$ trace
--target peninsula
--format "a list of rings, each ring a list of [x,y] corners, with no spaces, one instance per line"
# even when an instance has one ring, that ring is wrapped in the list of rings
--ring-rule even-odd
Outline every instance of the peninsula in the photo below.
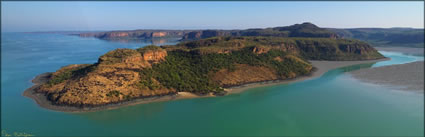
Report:
[[[368,44],[358,40],[337,38],[333,33],[314,26],[315,29],[307,28],[297,28],[313,34],[318,30],[317,34],[330,34],[330,35],[300,35],[296,37],[262,36],[224,36],[181,42],[175,45],[156,46],[152,45],[136,49],[116,49],[101,56],[95,64],[76,64],[63,67],[53,73],[46,73],[37,77],[35,81],[36,85],[25,91],[24,95],[33,98],[42,106],[51,105],[46,108],[62,111],[84,111],[97,110],[105,108],[139,100],[148,101],[153,98],[171,99],[180,93],[188,93],[198,96],[219,96],[228,94],[226,88],[261,82],[284,80],[289,80],[310,75],[317,69],[309,60],[344,61],[353,61],[376,60],[385,58]]]

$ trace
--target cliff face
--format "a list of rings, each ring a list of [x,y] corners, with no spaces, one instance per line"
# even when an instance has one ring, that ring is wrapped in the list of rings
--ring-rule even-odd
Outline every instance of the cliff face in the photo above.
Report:
[[[128,37],[129,35],[129,33],[125,32],[116,32],[114,33],[107,33],[106,36],[103,37],[107,37],[112,38],[119,37]]]
[[[104,32],[84,33],[80,33],[79,36],[82,37],[95,37],[101,39],[142,39],[161,38],[168,37],[179,38],[191,31],[179,30],[135,30],[133,31],[118,31]]]
[[[164,58],[167,56],[167,52],[164,50],[146,50],[141,52],[143,57],[143,60],[147,61],[151,63],[158,63],[166,59]]]
[[[167,32],[152,32],[151,37],[154,38],[159,37],[163,37],[167,36]]]

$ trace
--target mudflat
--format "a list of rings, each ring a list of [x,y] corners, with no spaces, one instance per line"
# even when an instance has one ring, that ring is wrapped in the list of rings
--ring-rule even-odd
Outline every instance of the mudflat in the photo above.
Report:
[[[404,64],[387,66],[373,68],[363,69],[357,70],[350,73],[353,77],[365,82],[383,85],[393,88],[409,91],[415,91],[419,92],[424,93],[424,61],[418,61],[416,62],[408,63]]]

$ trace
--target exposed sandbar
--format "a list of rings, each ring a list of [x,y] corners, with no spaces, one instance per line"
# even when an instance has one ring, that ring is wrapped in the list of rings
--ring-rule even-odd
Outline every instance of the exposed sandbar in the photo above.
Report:
[[[423,93],[424,91],[424,61],[419,61],[405,64],[387,66],[372,68],[362,69],[351,72],[350,73],[353,77],[366,82],[383,85],[398,89],[410,91],[417,91]]]

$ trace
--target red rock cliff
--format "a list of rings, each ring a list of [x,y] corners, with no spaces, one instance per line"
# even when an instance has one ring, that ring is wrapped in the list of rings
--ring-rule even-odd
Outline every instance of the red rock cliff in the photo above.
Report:
[[[156,37],[163,37],[167,36],[167,32],[154,32],[151,34],[151,38],[152,36],[153,38]]]

